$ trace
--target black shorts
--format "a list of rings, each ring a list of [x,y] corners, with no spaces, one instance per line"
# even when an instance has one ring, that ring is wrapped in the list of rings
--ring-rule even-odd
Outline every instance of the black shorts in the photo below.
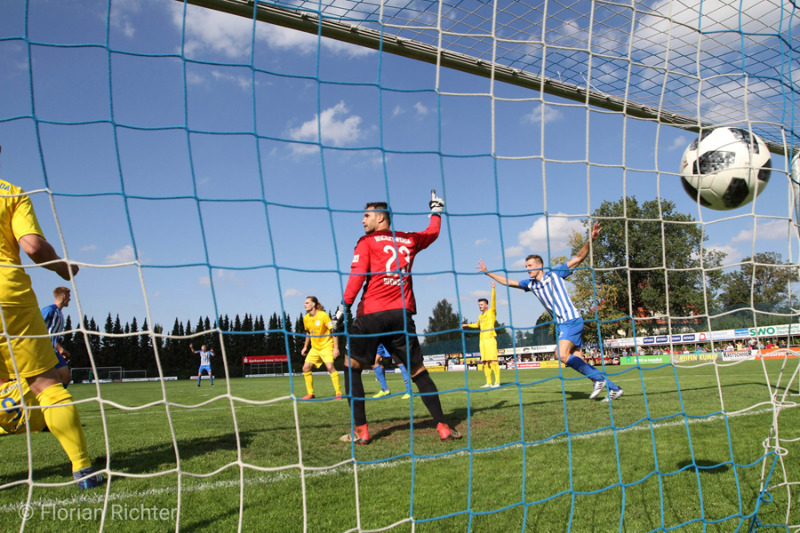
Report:
[[[395,363],[401,363],[411,368],[423,365],[423,358],[421,349],[417,336],[412,313],[404,309],[395,309],[357,316],[350,330],[349,355],[366,368],[373,367],[379,344],[383,344]]]

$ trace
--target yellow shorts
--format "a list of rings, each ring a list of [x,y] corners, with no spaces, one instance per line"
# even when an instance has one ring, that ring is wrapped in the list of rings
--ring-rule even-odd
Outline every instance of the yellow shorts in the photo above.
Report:
[[[42,410],[38,408],[28,409],[20,409],[21,404],[19,389],[16,380],[0,385],[0,434],[17,434],[26,432],[26,413],[31,432],[41,431],[45,426]],[[27,384],[23,380],[22,387],[26,406],[39,406],[38,402]]]
[[[11,336],[28,335],[43,335],[37,338],[12,338],[10,344],[10,351],[8,340],[5,336],[0,336],[0,352],[2,359],[0,366],[0,378],[7,379],[15,379],[14,365],[12,361],[12,353],[17,366],[20,378],[32,377],[43,373],[55,367],[58,362],[45,324],[37,305],[27,307],[6,307],[2,309],[8,331]],[[3,333],[3,326],[0,322],[0,333]]]
[[[317,350],[312,348],[306,357],[306,363],[310,363],[312,366],[317,367],[321,366],[324,363],[334,363],[334,358],[333,349],[331,348],[328,350]]]
[[[481,359],[484,361],[496,361],[498,358],[497,344],[496,337],[490,337],[485,339],[480,339],[480,347]]]

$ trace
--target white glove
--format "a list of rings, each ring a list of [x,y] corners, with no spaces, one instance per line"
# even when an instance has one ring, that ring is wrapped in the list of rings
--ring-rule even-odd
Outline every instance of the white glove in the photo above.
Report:
[[[431,189],[431,199],[429,203],[429,207],[431,211],[431,214],[439,214],[439,215],[443,212],[445,204],[444,200],[436,195],[435,189]]]
[[[344,309],[340,304],[336,310],[333,318],[331,321],[331,331],[336,331],[341,321],[344,316]]]

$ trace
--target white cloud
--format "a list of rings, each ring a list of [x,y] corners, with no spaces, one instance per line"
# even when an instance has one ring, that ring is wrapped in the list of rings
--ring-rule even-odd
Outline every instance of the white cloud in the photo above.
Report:
[[[568,251],[568,241],[573,230],[581,233],[585,232],[583,225],[579,219],[556,216],[550,216],[549,218],[543,217],[536,219],[530,228],[520,233],[518,237],[520,246],[540,255],[547,261],[548,243],[550,247],[549,252],[551,256],[562,255]]]
[[[324,110],[320,113],[296,128],[290,129],[288,134],[291,139],[302,141],[319,142],[319,130],[321,129],[322,144],[339,147],[350,145],[356,141],[362,136],[361,123],[361,117],[357,115],[349,115],[350,111],[343,101],[330,108]],[[296,144],[293,148],[294,153],[313,153],[317,151],[317,146]]]
[[[564,116],[559,109],[554,105],[543,105],[539,102],[535,102],[530,113],[523,115],[520,120],[523,123],[539,124],[543,119],[545,123],[551,123],[560,119]]]
[[[328,51],[335,54],[355,58],[375,53],[372,49],[324,38],[318,41],[318,36],[278,26],[262,23],[255,23],[250,19],[190,5],[186,5],[186,20],[184,29],[183,4],[176,3],[171,8],[173,26],[180,31],[185,31],[184,51],[189,57],[204,53],[212,53],[230,59],[246,59],[250,56],[254,30],[256,46],[264,45],[279,51],[288,51],[305,55],[315,53],[320,45]]]
[[[111,3],[109,19],[111,26],[116,29],[121,31],[122,34],[129,38],[134,37],[136,30],[133,23],[133,17],[141,11],[141,2],[122,2],[116,1]],[[147,6],[146,9],[152,8],[154,6]]]
[[[743,257],[743,256],[739,249],[729,244],[722,245],[718,244],[714,244],[706,247],[706,249],[710,251],[719,251],[725,253],[726,255],[722,262],[723,265],[728,265],[738,263]]]
[[[667,151],[683,150],[687,147],[690,142],[687,137],[683,135],[680,135],[674,139],[671,144],[667,147]]]
[[[224,81],[231,82],[239,86],[240,89],[244,90],[248,90],[252,85],[252,80],[249,76],[239,75],[235,75],[229,74],[218,70],[214,70],[210,73],[214,79],[218,81]]]
[[[755,233],[757,240],[776,240],[787,239],[789,228],[789,220],[770,220],[765,222],[759,222],[756,224]],[[741,231],[731,239],[730,243],[744,243],[742,242],[752,243],[754,239],[754,233],[753,228]]]
[[[429,110],[430,109],[421,102],[417,102],[414,104],[414,108],[418,116],[424,116],[428,114]]]
[[[134,250],[132,245],[127,245],[122,248],[116,250],[111,254],[105,257],[105,264],[113,264],[130,263],[135,260]]]
[[[80,248],[80,251],[85,252],[89,251],[93,251],[97,249],[97,245],[93,244],[89,244],[91,245],[86,245]]]
[[[406,112],[404,110],[401,105],[396,105],[393,110],[392,113],[392,117],[396,117]]]
[[[522,256],[526,252],[522,246],[510,246],[505,249],[505,257],[510,258]]]
[[[236,271],[224,270],[214,270],[215,283],[225,282],[229,284],[240,285],[244,285],[244,281],[238,276]],[[210,287],[210,280],[209,276],[200,276],[198,279],[198,284],[204,287]]]
[[[491,241],[487,238],[480,238],[482,239],[477,239],[474,244],[475,246],[479,246],[487,243]]]
[[[286,297],[285,298],[297,296],[301,294],[297,289],[292,288],[285,291],[284,290],[283,297]]]

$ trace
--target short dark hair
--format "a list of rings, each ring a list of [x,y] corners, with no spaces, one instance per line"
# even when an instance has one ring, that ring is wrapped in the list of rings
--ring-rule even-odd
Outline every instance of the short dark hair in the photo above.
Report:
[[[486,303],[488,306],[488,299],[484,298],[479,298],[478,301],[479,303],[482,302]]]
[[[58,297],[62,295],[64,295],[71,292],[71,289],[68,288],[63,286],[59,286],[54,289],[53,292],[54,297]]]
[[[527,261],[532,259],[543,265],[543,260],[541,256],[537,254],[531,254],[526,257],[525,261],[527,262]]]
[[[391,225],[391,218],[389,208],[387,202],[368,202],[365,206],[365,210],[373,210],[383,212],[386,218],[386,222]]]

